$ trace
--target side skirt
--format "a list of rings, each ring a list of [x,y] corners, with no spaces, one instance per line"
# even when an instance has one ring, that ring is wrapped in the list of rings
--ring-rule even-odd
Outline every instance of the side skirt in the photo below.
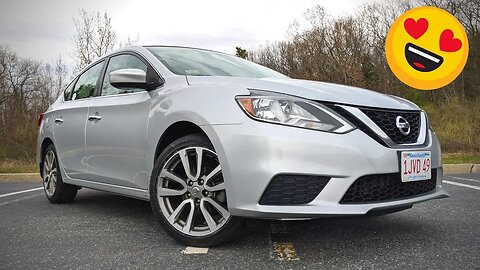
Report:
[[[148,201],[150,200],[149,191],[147,190],[133,188],[103,183],[85,180],[68,178],[65,177],[63,180],[66,183],[83,187],[112,193],[119,195],[130,197],[143,200]]]

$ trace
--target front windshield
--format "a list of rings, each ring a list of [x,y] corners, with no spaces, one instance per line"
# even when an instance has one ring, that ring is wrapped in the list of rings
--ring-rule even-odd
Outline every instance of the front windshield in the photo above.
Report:
[[[199,49],[176,47],[145,47],[151,52],[172,72],[179,75],[206,76],[228,76],[235,77],[258,78],[288,78],[282,74],[262,66],[246,60],[226,54]]]

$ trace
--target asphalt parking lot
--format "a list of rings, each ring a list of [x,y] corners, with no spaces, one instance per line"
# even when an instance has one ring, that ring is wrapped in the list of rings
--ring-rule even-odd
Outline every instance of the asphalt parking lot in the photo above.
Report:
[[[156,224],[148,202],[141,201],[86,189],[80,191],[74,203],[62,205],[52,205],[45,199],[40,183],[0,183],[0,269],[123,269],[127,268],[148,269],[220,269],[224,268],[259,269],[465,269],[480,269],[480,174],[447,175],[444,187],[450,194],[451,198],[426,202],[403,212],[377,217],[331,218],[303,221],[275,222],[249,219],[243,237],[230,244],[205,250],[193,250],[202,254],[189,254],[192,250],[173,241]]]

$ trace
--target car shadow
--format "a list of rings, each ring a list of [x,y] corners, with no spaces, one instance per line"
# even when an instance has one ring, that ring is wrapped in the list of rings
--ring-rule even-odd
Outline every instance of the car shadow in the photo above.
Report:
[[[170,238],[160,226],[154,216],[149,202],[100,191],[86,189],[79,191],[76,198],[71,204],[62,205],[62,209],[66,206],[72,211],[71,215],[75,215],[75,212],[80,212],[89,216],[116,219],[121,218],[122,222],[127,224],[131,224],[137,228],[143,228],[147,231],[154,230],[162,240],[166,240],[173,245],[182,246]],[[263,220],[253,220],[247,219],[245,228],[241,236],[224,247],[240,248],[244,245],[252,246],[263,245],[268,241],[269,226],[270,222]]]
[[[422,217],[420,213],[413,210],[409,210],[384,216],[362,217],[321,218],[312,220],[296,221],[286,221],[287,234],[283,237],[285,241],[295,243],[299,253],[310,254],[319,254],[310,250],[322,250],[327,253],[341,250],[346,246],[354,246],[358,248],[391,248],[392,243],[402,242],[403,248],[408,249],[410,245],[425,245],[437,238],[440,230],[435,224]],[[171,239],[157,223],[148,202],[103,192],[87,190],[89,191],[81,191],[73,203],[69,204],[70,208],[92,216],[115,218],[119,221],[134,226],[138,229],[158,235],[151,242],[158,241],[158,237],[172,245],[182,246]],[[263,220],[247,219],[245,228],[241,237],[232,242],[217,248],[226,251],[253,249],[271,244],[271,220]],[[409,238],[413,241],[404,241]]]

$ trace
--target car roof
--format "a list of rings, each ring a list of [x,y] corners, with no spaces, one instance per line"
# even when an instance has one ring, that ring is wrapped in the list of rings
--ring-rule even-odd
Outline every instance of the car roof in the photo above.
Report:
[[[232,55],[230,54],[213,50],[209,49],[200,48],[196,47],[185,46],[169,45],[144,45],[140,47],[142,47],[146,48],[155,47],[172,48],[176,48],[189,49],[196,50],[207,51],[221,54]]]

